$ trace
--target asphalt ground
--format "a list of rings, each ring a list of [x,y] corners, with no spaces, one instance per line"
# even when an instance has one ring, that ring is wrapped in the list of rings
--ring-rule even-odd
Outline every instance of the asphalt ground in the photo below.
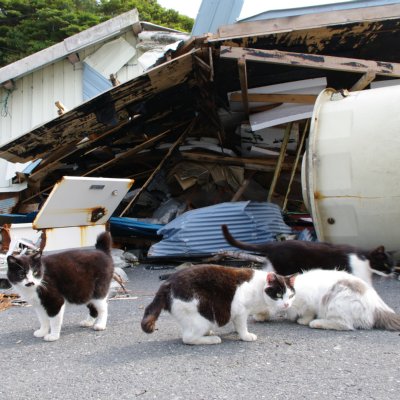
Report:
[[[169,272],[164,270],[148,270],[145,265],[124,269],[130,280],[126,285],[131,298],[109,300],[109,318],[107,331],[99,332],[79,327],[79,322],[86,316],[86,306],[67,306],[60,340],[53,342],[46,342],[33,336],[33,331],[39,327],[33,307],[12,307],[0,313],[0,400],[49,399],[79,400],[84,399],[208,399],[379,399],[400,399],[400,333],[379,330],[344,332],[315,330],[286,321],[259,323],[249,320],[249,330],[259,335],[256,342],[241,342],[230,325],[220,329],[223,344],[210,346],[189,346],[181,343],[179,327],[168,313],[163,313],[158,320],[158,330],[149,335],[141,331],[140,324],[145,306],[149,303],[160,284],[159,275]],[[375,288],[389,305],[400,313],[400,280],[375,277],[374,282]]]

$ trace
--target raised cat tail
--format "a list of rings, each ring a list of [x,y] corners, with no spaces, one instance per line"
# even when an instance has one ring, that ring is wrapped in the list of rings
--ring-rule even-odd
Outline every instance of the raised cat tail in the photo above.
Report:
[[[152,302],[146,307],[143,318],[141,322],[141,326],[143,331],[147,333],[152,333],[155,329],[155,324],[162,310],[170,310],[170,292],[171,290],[169,282],[165,282],[165,283],[161,285]]]
[[[96,241],[95,248],[102,251],[108,255],[111,255],[111,251],[112,241],[111,236],[109,232],[106,231],[99,234]]]
[[[376,308],[374,315],[375,319],[374,328],[381,329],[391,330],[396,331],[400,331],[400,315],[395,313],[395,312],[382,309],[378,308],[377,310]]]
[[[259,251],[260,249],[258,245],[247,243],[242,242],[234,238],[229,231],[227,225],[223,224],[222,226],[221,224],[222,231],[225,238],[228,243],[233,246],[239,248],[246,250],[252,250]]]

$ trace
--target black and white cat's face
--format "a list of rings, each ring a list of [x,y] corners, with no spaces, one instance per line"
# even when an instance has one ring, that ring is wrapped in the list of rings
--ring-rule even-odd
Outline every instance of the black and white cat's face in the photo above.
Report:
[[[369,257],[370,266],[373,272],[379,275],[387,276],[392,274],[394,270],[394,260],[392,256],[387,252],[385,250],[384,246],[380,246],[370,252]]]
[[[41,285],[43,272],[41,262],[41,253],[37,253],[33,255],[27,255],[13,256],[11,255],[7,257],[8,268],[7,273],[7,277],[11,284],[15,286],[35,289],[37,287]]]
[[[271,272],[267,274],[267,280],[266,284],[264,288],[264,298],[269,304],[273,303],[274,307],[278,310],[286,310],[291,306],[295,296],[295,291],[293,285],[294,277],[284,277]]]

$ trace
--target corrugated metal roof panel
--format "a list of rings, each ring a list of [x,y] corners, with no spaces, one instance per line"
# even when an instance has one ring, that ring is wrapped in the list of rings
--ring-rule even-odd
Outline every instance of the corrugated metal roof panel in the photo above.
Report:
[[[207,33],[215,33],[219,27],[222,25],[234,23],[240,14],[244,0],[203,0],[202,2],[191,33],[193,37]]]
[[[237,202],[223,203],[186,212],[166,225],[157,232],[163,236],[163,240],[155,244],[149,249],[148,256],[171,256],[193,254],[212,254],[222,250],[238,250],[229,245],[223,237],[221,229],[221,224],[227,224],[234,237],[245,242],[260,243],[276,240],[276,235],[282,233],[291,233],[290,227],[285,224],[282,217],[280,208],[273,203],[249,201],[245,202]]]
[[[398,3],[398,0],[364,0],[360,1],[348,0],[342,0],[341,2],[309,6],[299,7],[294,7],[283,9],[270,9],[257,14],[238,19],[238,23],[256,21],[267,19],[280,18],[286,18],[300,15],[313,14],[333,11],[348,10],[352,9],[386,5]]]

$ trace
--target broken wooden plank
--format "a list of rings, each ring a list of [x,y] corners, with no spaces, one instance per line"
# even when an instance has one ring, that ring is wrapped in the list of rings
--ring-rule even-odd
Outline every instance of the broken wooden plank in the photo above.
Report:
[[[310,122],[310,119],[307,119],[306,122],[304,129],[302,133],[299,145],[296,153],[296,157],[294,161],[288,186],[287,190],[282,207],[282,211],[286,211],[287,204],[289,195],[291,191],[292,185],[295,175],[296,175],[299,162],[303,147],[308,130]]]
[[[130,149],[125,152],[119,156],[112,159],[107,162],[100,165],[86,172],[81,176],[86,176],[91,175],[95,172],[100,172],[98,171],[104,170],[119,162],[123,159],[126,159],[139,152],[150,147],[168,135],[172,130],[168,130]]]
[[[62,102],[58,101],[56,101],[55,104],[58,110],[57,111],[58,115],[62,115],[63,114],[67,111],[68,111],[66,107],[64,106]]]
[[[128,120],[124,121],[117,126],[96,137],[95,137],[90,140],[80,143],[81,140],[77,142],[63,146],[60,150],[56,150],[48,157],[43,161],[37,171],[30,175],[29,179],[33,182],[38,182],[49,173],[54,170],[63,165],[62,160],[87,148],[92,147],[98,142],[114,133],[131,122]],[[50,190],[52,186],[46,188],[38,193],[22,201],[24,203],[45,192]]]
[[[350,91],[357,91],[362,90],[366,87],[375,79],[376,75],[377,74],[373,71],[367,71],[366,73],[362,75],[362,76],[350,89]]]
[[[299,67],[303,67],[350,72],[357,73],[366,73],[371,70],[378,75],[394,77],[400,77],[400,64],[398,63],[339,57],[320,55],[322,54],[313,54],[289,52],[274,50],[268,50],[238,47],[225,46],[221,46],[220,57],[227,59],[244,59],[248,61],[288,65]]]
[[[249,174],[249,176],[244,179],[241,185],[234,195],[231,200],[231,202],[239,201],[242,195],[247,188],[250,183],[251,183],[253,175],[254,175],[255,171],[251,171]]]
[[[185,138],[192,130],[195,125],[196,125],[197,119],[193,119],[192,121],[175,142],[169,149],[167,154],[161,161],[157,167],[135,195],[124,209],[119,216],[123,217],[136,202],[140,196],[147,188],[150,184],[156,175],[161,169],[165,163],[170,157],[173,152],[180,144]]]
[[[293,123],[292,122],[287,125],[285,132],[284,138],[282,143],[279,156],[272,181],[270,186],[268,196],[266,201],[271,202],[274,191],[281,171],[282,171],[282,167],[283,163],[286,153],[287,145],[289,140],[292,127]]]
[[[386,4],[381,6],[357,8],[346,10],[339,10],[321,13],[300,15],[281,18],[276,18],[256,21],[236,23],[219,27],[218,34],[210,38],[208,42],[219,41],[234,38],[241,38],[250,36],[271,34],[283,32],[292,32],[302,30],[309,30],[318,28],[329,29],[336,25],[342,25],[346,29],[349,24],[360,23],[364,23],[368,21],[377,21],[391,19],[398,19],[400,16],[400,5],[396,4],[388,5]]]
[[[238,63],[239,75],[241,90],[241,96],[245,113],[246,116],[249,117],[249,104],[248,95],[247,76],[246,63],[245,59],[241,58],[242,59],[238,59]]]
[[[210,71],[210,82],[213,82],[214,80],[214,73],[213,56],[213,51],[211,47],[208,48],[209,53],[209,57]]]
[[[217,163],[227,165],[236,165],[243,166],[244,168],[249,170],[264,171],[270,172],[275,170],[276,160],[277,159],[258,158],[228,157],[229,156],[214,155],[202,153],[190,152],[181,152],[182,159],[184,160],[208,163]],[[282,170],[289,171],[291,170],[292,162],[282,163]]]
[[[283,103],[293,103],[314,104],[318,95],[310,94],[272,94],[252,93],[248,93],[247,97],[249,102],[260,102]],[[242,101],[242,97],[241,93],[232,93],[230,96],[230,101]]]

